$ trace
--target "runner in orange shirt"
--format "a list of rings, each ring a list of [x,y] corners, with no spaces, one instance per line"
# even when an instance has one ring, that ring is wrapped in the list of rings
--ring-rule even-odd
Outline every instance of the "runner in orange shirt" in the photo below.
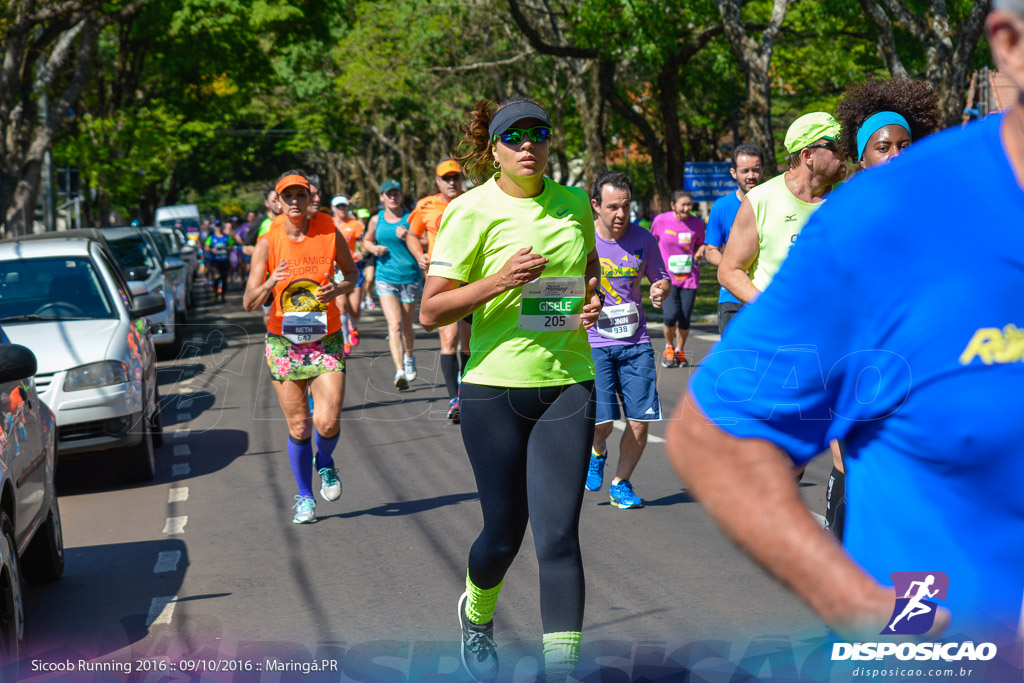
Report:
[[[448,159],[439,163],[436,169],[436,182],[440,193],[420,199],[410,216],[410,226],[406,241],[410,251],[417,259],[424,271],[429,267],[431,254],[444,211],[450,201],[462,193],[462,169],[456,161]],[[440,362],[450,401],[447,417],[456,425],[460,420],[460,402],[458,391],[460,372],[457,349],[460,340],[462,345],[462,369],[467,366],[469,358],[470,325],[468,316],[464,320],[438,328],[441,343]],[[423,251],[425,233],[427,252]]]
[[[356,287],[346,296],[340,296],[335,300],[341,314],[342,331],[345,336],[344,354],[349,355],[351,348],[359,345],[359,333],[357,326],[361,311],[360,307],[363,281],[361,258],[363,254],[357,250],[357,245],[365,231],[363,224],[356,218],[349,214],[349,200],[346,196],[338,195],[331,200],[333,222],[348,245],[352,258],[361,273]]]

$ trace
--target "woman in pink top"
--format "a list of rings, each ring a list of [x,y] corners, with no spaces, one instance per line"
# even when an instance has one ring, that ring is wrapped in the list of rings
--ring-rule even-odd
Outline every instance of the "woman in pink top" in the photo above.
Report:
[[[663,304],[663,328],[666,341],[662,362],[663,367],[689,366],[683,349],[688,335],[691,315],[699,282],[699,261],[703,258],[705,237],[705,223],[698,217],[692,215],[693,197],[689,192],[680,190],[673,193],[671,205],[673,210],[655,216],[650,233],[657,239],[664,262],[671,276],[672,287]]]

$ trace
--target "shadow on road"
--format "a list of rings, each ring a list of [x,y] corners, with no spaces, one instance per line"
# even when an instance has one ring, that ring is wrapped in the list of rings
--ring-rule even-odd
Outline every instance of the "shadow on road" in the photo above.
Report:
[[[170,538],[161,540],[67,548],[65,573],[61,581],[44,585],[25,585],[26,634],[22,671],[29,674],[29,660],[58,661],[102,658],[146,637],[168,601],[177,596],[189,565],[187,545],[179,539]]]
[[[474,492],[468,493],[453,494],[431,498],[386,503],[372,508],[326,516],[317,518],[321,521],[332,518],[350,518],[368,515],[387,517],[411,515],[447,506],[478,499],[478,494]]]

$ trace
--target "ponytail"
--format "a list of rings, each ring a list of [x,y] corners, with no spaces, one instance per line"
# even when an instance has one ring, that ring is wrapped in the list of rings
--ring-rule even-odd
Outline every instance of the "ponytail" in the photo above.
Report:
[[[495,106],[489,100],[479,100],[470,114],[470,120],[459,127],[463,137],[459,144],[455,158],[461,165],[465,174],[476,184],[481,184],[494,174],[493,159],[491,152],[491,141],[488,134],[488,128],[496,110]]]

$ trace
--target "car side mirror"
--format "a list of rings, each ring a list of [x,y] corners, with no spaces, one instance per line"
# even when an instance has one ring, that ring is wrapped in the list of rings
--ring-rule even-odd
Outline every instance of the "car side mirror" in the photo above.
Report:
[[[152,294],[145,294],[135,299],[135,305],[130,312],[132,318],[139,318],[163,312],[166,308],[166,302],[163,296]]]
[[[185,267],[185,263],[180,257],[172,255],[168,255],[164,260],[164,268],[167,270],[181,269]]]
[[[127,284],[132,297],[139,297],[148,294],[149,290],[144,282],[136,281],[132,281]]]
[[[15,344],[0,344],[0,383],[19,381],[26,379],[35,375],[37,371],[37,359],[31,350],[23,346]]]
[[[129,270],[127,274],[127,279],[132,280],[143,281],[149,278],[150,274],[150,269],[143,266],[139,266]]]

